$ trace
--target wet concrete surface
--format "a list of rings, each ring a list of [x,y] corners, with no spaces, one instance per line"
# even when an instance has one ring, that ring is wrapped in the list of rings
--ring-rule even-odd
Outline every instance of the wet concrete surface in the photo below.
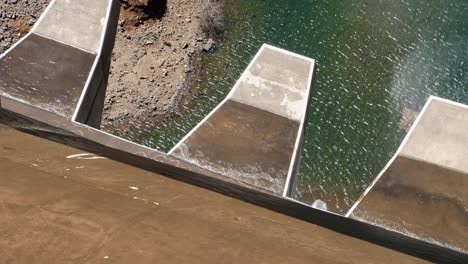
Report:
[[[362,201],[353,213],[352,217],[381,225],[429,241],[434,241],[443,245],[463,250],[468,252],[468,175],[435,165],[405,157],[398,157]]]
[[[13,130],[0,124],[0,263],[241,263],[421,263],[421,260],[344,235],[222,195],[186,184],[117,162]]]
[[[172,155],[202,167],[229,177],[278,193],[283,191],[290,164],[299,127],[298,122],[234,101],[228,100],[174,151]]]
[[[50,111],[63,116],[71,118],[79,100],[94,61],[95,55],[89,53],[34,34],[31,35],[0,60],[0,91],[4,96],[13,97],[45,110]]]

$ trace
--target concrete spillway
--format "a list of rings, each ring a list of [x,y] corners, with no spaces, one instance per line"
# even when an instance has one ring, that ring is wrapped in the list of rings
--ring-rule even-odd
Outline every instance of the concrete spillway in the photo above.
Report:
[[[99,127],[112,47],[118,15],[118,0],[84,1],[54,0],[29,34],[0,57],[0,122],[17,129],[125,163],[162,175],[234,197],[334,230],[338,232],[433,261],[463,262],[467,257],[465,253],[363,222],[318,210],[289,198],[288,193],[293,185],[300,154],[315,65],[313,60],[266,45],[263,46],[225,100],[173,149],[169,155],[101,131]],[[47,172],[26,168],[23,163],[15,165],[27,174],[36,172],[49,180],[49,174],[59,173],[51,166]],[[0,182],[9,183],[8,175],[14,171],[15,161],[0,159],[0,166],[9,170],[7,176],[1,175]],[[20,197],[29,194],[12,178],[8,192],[19,188]],[[116,212],[106,206],[104,217],[114,218],[125,213],[121,210]],[[91,202],[83,198],[76,201],[81,206],[73,207],[82,210]],[[79,194],[80,186],[71,186],[70,193]],[[114,204],[131,203],[125,199],[116,199]],[[66,189],[64,181],[51,181]],[[84,219],[96,219],[101,215],[97,214]],[[83,157],[79,152],[69,157]],[[357,214],[361,207],[357,206],[353,216]],[[147,207],[137,212],[145,214]],[[6,153],[10,146],[2,146]],[[143,216],[140,221],[150,221]],[[106,199],[97,197],[103,203]],[[40,164],[32,163],[33,168]]]
[[[118,0],[100,1],[89,0],[79,1],[53,0],[29,33],[0,57],[0,92],[2,96],[15,99],[67,118],[71,120],[76,120],[97,127],[99,126],[104,98],[111,53],[115,36],[115,32],[118,15]]]
[[[468,252],[468,106],[434,97],[431,97],[393,159],[375,180],[366,192],[348,213],[348,216],[380,225],[423,239],[432,241]]]
[[[305,118],[308,111],[309,102],[314,72],[315,61],[265,44],[254,58],[224,101],[220,104],[168,153],[178,158],[223,175],[278,194],[287,194],[296,171],[301,149]]]

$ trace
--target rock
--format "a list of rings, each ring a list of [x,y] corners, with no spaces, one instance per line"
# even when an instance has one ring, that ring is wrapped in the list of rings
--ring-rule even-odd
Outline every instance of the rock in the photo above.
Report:
[[[204,44],[202,48],[203,48],[203,51],[208,52],[210,52],[215,48],[216,44],[214,40],[213,39],[209,39],[206,44]]]

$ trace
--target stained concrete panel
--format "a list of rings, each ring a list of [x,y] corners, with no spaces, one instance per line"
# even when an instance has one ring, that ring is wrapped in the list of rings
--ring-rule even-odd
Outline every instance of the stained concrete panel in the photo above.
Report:
[[[353,212],[352,217],[369,222],[374,223],[411,235],[430,241],[434,241],[438,243],[468,252],[468,175],[432,164],[405,157],[398,157],[364,198]]]
[[[308,91],[311,85],[311,69],[313,66],[313,60],[302,57],[268,46],[264,46],[260,53],[251,66],[241,76],[239,84],[235,89],[230,99],[294,120],[300,122],[304,114],[307,107]]]
[[[172,155],[207,169],[238,180],[242,182],[246,182],[267,190],[278,193],[282,193],[288,172],[299,126],[298,122],[234,101],[229,100],[211,116],[172,153]]]
[[[108,6],[113,0],[56,0],[52,5],[34,30],[33,32],[41,35],[94,53],[98,53],[103,30],[106,26],[105,22]]]
[[[22,42],[4,57],[0,61],[0,91],[2,95],[15,98],[41,108],[58,114],[62,116],[71,117],[75,109],[95,59],[95,55],[89,53],[34,34],[31,34],[27,39]]]
[[[468,172],[468,107],[463,107],[459,105],[445,102],[440,100],[432,100],[408,139],[400,154],[410,157],[439,165],[445,167],[464,172]]]

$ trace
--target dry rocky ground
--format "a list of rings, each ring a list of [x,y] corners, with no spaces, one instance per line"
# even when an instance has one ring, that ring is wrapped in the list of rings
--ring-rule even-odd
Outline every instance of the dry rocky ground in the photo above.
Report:
[[[112,59],[103,117],[103,127],[123,124],[127,122],[170,115],[177,112],[179,103],[189,86],[193,69],[191,65],[193,60],[204,52],[212,52],[216,47],[213,37],[203,26],[203,21],[207,18],[207,14],[212,15],[214,10],[219,10],[219,4],[217,0],[120,0],[121,8],[117,35]],[[4,52],[22,36],[28,32],[47,5],[48,0],[0,0],[0,52]]]
[[[4,52],[24,35],[28,32],[47,5],[48,0],[0,0],[0,53]]]
[[[177,112],[180,100],[189,87],[192,71],[192,60],[203,52],[212,52],[215,48],[215,41],[202,28],[202,21],[209,9],[217,7],[217,1],[209,0],[121,0],[121,10],[117,36],[112,59],[103,117],[103,128],[128,122],[163,116],[168,116]]]

